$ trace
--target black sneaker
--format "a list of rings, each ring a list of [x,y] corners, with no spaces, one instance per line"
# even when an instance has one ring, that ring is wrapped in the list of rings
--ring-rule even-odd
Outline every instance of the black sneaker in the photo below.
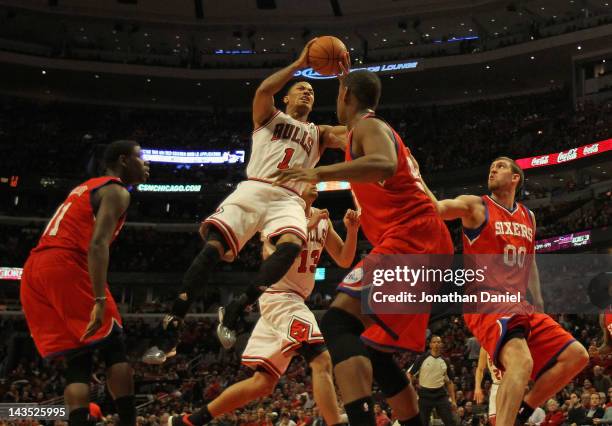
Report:
[[[163,319],[161,325],[160,323],[161,330],[159,331],[160,335],[154,339],[155,344],[144,353],[141,359],[143,363],[154,365],[162,365],[167,359],[176,355],[176,348],[179,342],[181,329],[183,325],[183,321],[181,318],[168,314]]]

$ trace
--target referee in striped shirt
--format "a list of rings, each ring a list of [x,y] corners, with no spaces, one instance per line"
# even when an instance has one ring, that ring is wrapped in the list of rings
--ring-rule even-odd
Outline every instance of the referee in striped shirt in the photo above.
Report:
[[[419,409],[423,425],[428,426],[432,410],[435,408],[438,415],[442,420],[445,426],[455,426],[455,421],[452,412],[452,407],[456,405],[454,385],[448,373],[452,374],[447,360],[442,357],[442,340],[440,336],[432,335],[429,345],[430,350],[419,356],[414,363],[409,369],[407,373],[410,380],[414,382],[414,378],[418,375],[418,383],[417,390],[419,397]]]

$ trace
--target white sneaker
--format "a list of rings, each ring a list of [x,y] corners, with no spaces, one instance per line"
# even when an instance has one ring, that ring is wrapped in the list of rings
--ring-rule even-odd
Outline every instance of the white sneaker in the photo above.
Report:
[[[153,346],[146,351],[142,356],[141,361],[146,364],[153,365],[162,365],[166,361],[168,357],[165,352],[160,349],[156,346]]]

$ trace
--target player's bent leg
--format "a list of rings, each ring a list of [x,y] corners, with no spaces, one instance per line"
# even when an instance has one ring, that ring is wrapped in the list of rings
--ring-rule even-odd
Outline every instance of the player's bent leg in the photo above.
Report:
[[[394,415],[402,426],[420,426],[421,422],[416,393],[406,376],[394,360],[391,352],[384,352],[368,347],[369,356],[372,364],[374,380],[376,381],[393,411]]]
[[[533,367],[533,361],[525,339],[517,335],[506,341],[500,350],[498,357],[500,364],[505,369],[504,374],[499,386],[496,399],[497,413],[497,417],[496,422],[498,426],[510,426],[514,425]]]
[[[134,426],[136,421],[136,413],[134,393],[133,374],[133,368],[126,362],[120,362],[112,365],[107,369],[107,385],[110,393],[114,400],[115,406],[119,415],[120,422],[119,423],[120,426]]]
[[[114,333],[100,350],[107,368],[107,387],[114,401],[119,417],[119,426],[134,426],[136,422],[136,413],[134,391],[133,370],[127,361],[126,350],[122,336]]]
[[[95,424],[89,420],[89,399],[90,389],[89,385],[90,381],[93,363],[92,355],[91,351],[85,351],[68,357],[66,361],[67,365],[65,376],[67,384],[64,390],[64,397],[69,413],[69,424],[72,426],[90,426]]]
[[[194,259],[183,278],[183,285],[178,297],[174,301],[170,314],[165,316],[160,327],[160,335],[154,339],[152,347],[143,354],[142,359],[144,363],[155,365],[163,364],[167,358],[176,355],[175,349],[178,343],[183,321],[192,303],[201,293],[209,279],[209,275],[220,261],[225,251],[229,249],[229,245],[222,233],[213,226],[210,226],[203,248]]]
[[[341,423],[340,415],[332,373],[332,366],[331,357],[324,344],[319,345],[309,345],[308,349],[303,355],[309,364],[312,370],[312,377],[313,393],[316,404],[326,423],[331,426]]]
[[[562,389],[579,373],[588,365],[589,360],[589,356],[587,351],[581,343],[574,341],[567,346],[558,356],[554,365],[541,374],[536,380],[530,391],[525,397],[525,402],[531,407],[537,407],[543,405],[545,401]]]
[[[334,375],[343,400],[345,409],[349,418],[349,423],[353,426],[375,426],[375,419],[373,410],[372,387],[373,370],[367,350],[359,337],[365,328],[359,318],[339,307],[343,306],[359,305],[359,301],[343,294],[339,294],[329,310],[323,316],[320,326],[328,346],[334,368]],[[355,306],[350,307],[355,311]]]
[[[194,259],[183,277],[183,285],[179,296],[175,301],[171,311],[171,314],[181,319],[185,317],[192,303],[202,292],[208,280],[209,276],[221,259],[224,253],[228,250],[229,244],[215,227],[211,227],[202,249]]]
[[[213,419],[223,414],[231,412],[243,406],[256,399],[270,395],[278,382],[279,377],[271,374],[269,372],[257,370],[250,378],[236,383],[231,386],[224,391],[204,408],[191,415],[183,416],[183,418],[172,418],[172,426],[201,426],[208,423]]]
[[[222,325],[229,330],[234,330],[237,322],[247,306],[253,304],[259,297],[266,287],[278,282],[289,270],[300,253],[303,245],[303,240],[292,233],[284,233],[279,236],[275,244],[275,251],[268,258],[263,261],[257,274],[253,282],[239,298],[234,300],[224,309],[222,321]],[[224,343],[225,335],[231,336],[231,333],[222,333],[219,337],[226,348],[229,347]]]

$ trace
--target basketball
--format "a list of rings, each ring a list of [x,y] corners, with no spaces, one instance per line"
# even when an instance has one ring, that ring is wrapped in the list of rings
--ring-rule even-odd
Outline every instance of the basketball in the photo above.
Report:
[[[308,58],[309,64],[314,70],[323,75],[338,75],[341,71],[338,62],[342,61],[347,49],[343,42],[339,39],[333,36],[323,36],[316,39],[316,41],[309,47]]]

